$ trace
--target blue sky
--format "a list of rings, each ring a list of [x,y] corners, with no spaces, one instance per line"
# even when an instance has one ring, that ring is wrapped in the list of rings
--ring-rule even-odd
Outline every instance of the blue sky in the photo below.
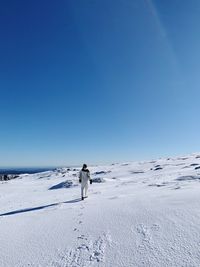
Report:
[[[167,1],[157,0],[90,0],[28,1],[1,0],[0,7],[0,94],[1,98],[0,111],[0,166],[52,166],[78,164],[85,162],[89,164],[155,158],[162,156],[171,156],[199,151],[200,143],[199,135],[200,125],[198,118],[200,111],[199,101],[200,97],[200,52],[200,1],[172,0]]]

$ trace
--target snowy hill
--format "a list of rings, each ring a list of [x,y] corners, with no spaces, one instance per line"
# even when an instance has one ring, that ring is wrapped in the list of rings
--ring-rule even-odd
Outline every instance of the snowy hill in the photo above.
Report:
[[[162,159],[153,161],[120,163],[104,166],[91,167],[90,169],[94,182],[89,189],[89,198],[83,201],[80,200],[80,188],[77,177],[78,169],[69,169],[65,168],[41,173],[20,175],[17,179],[0,183],[0,267],[24,267],[28,266],[57,267],[97,266],[108,267],[163,267],[167,266],[174,267],[200,267],[200,154],[194,154],[185,157]]]

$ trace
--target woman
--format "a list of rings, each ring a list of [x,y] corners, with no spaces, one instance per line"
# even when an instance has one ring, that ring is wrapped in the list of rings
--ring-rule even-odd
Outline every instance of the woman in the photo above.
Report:
[[[87,169],[87,165],[85,164],[84,163],[82,169],[79,173],[79,181],[81,184],[81,197],[83,201],[85,197],[86,199],[88,196],[87,197],[88,183],[89,180],[91,184],[92,182],[92,180],[91,179],[89,170]]]

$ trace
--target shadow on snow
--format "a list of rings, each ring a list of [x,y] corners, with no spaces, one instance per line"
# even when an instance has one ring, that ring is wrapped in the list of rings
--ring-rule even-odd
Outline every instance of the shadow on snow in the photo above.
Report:
[[[55,203],[47,205],[40,206],[31,208],[21,209],[20,210],[16,210],[9,212],[1,214],[0,213],[0,217],[3,216],[15,215],[16,214],[23,213],[27,212],[40,210],[50,207],[56,206],[60,204],[66,204],[75,203],[81,201],[81,198],[77,198],[77,199],[70,200],[68,201]]]

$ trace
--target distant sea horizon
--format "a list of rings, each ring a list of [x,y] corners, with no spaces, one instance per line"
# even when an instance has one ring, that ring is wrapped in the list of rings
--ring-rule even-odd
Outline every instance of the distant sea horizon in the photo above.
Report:
[[[60,167],[8,167],[6,168],[0,167],[0,175],[19,174],[17,175],[22,174],[32,174],[42,172],[54,170]]]
[[[17,175],[22,174],[31,174],[43,172],[48,171],[52,171],[59,168],[78,168],[81,166],[75,165],[66,165],[68,166],[63,166],[45,167],[0,167],[0,175],[4,175],[15,174]]]

